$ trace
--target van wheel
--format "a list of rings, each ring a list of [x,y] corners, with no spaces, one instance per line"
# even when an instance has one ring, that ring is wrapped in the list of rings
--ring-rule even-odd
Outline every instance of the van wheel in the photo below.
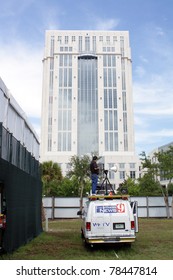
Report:
[[[81,238],[83,239],[84,238],[84,234],[82,228],[81,230]]]

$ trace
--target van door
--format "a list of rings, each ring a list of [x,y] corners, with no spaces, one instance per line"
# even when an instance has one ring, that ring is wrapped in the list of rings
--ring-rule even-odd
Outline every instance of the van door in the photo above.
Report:
[[[130,203],[131,205],[132,211],[134,216],[135,228],[135,232],[138,232],[139,231],[138,220],[138,209],[137,205],[138,207],[137,202],[138,201],[134,201]]]

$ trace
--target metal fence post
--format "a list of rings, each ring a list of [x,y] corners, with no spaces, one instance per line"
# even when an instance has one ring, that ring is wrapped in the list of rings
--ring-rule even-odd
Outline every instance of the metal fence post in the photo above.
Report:
[[[149,199],[147,195],[146,199],[147,213],[147,218],[149,218]]]
[[[52,216],[51,214],[52,218],[51,216],[52,220],[53,220],[55,216],[55,198],[56,197],[52,196]]]

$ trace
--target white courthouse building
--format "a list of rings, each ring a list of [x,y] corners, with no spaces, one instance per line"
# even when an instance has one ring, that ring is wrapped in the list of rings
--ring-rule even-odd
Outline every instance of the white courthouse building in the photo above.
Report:
[[[51,160],[58,163],[61,167],[64,174],[68,169],[70,160],[72,156],[77,155],[81,156],[95,152],[100,156],[105,169],[109,169],[116,163],[119,172],[112,174],[110,171],[109,178],[112,183],[117,185],[123,182],[126,177],[139,178],[139,165],[138,158],[135,154],[132,85],[132,65],[128,31],[102,31],[80,30],[50,30],[46,32],[44,57],[43,60],[43,77],[42,110],[41,145],[41,162]]]

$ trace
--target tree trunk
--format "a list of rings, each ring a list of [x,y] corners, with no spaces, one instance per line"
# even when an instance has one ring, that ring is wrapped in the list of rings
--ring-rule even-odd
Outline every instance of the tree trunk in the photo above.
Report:
[[[83,192],[84,186],[85,185],[81,184],[81,188],[80,197],[80,210],[82,214],[83,204]],[[82,215],[79,216],[82,218]]]
[[[43,222],[46,220],[44,206],[43,208],[43,203],[42,201],[41,207],[42,221]]]
[[[166,207],[166,210],[167,218],[170,218],[169,205],[168,196],[166,195],[165,194],[164,199]]]

